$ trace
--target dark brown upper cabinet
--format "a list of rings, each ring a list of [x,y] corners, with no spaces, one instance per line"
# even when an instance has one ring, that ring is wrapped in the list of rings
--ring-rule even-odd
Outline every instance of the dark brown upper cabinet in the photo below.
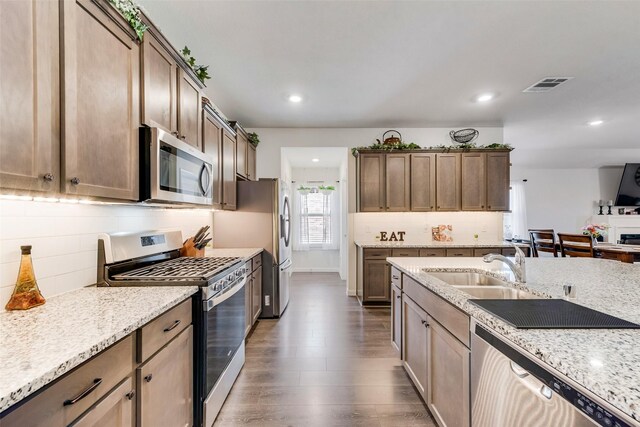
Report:
[[[138,146],[140,118],[140,65],[139,46],[135,35],[121,16],[108,15],[103,3],[86,0],[67,0],[60,3],[62,12],[63,62],[64,67],[63,78],[64,95],[63,112],[63,159],[62,166],[63,192],[73,195],[101,197],[128,200],[138,200]]]
[[[410,184],[411,190],[411,211],[423,212],[434,211],[436,204],[436,155],[433,153],[416,153],[411,155],[411,165],[410,170],[411,180]]]
[[[212,190],[212,203],[215,208],[222,208],[222,149],[223,125],[220,119],[214,114],[205,109],[203,112],[203,151],[207,154],[211,156],[212,160],[213,177]]]
[[[178,70],[178,131],[180,134],[179,138],[197,148],[201,149],[201,121],[202,102],[199,84],[186,72],[180,68]]]
[[[0,187],[5,189],[44,192],[60,192],[60,101],[59,34],[59,6],[57,2],[25,1],[4,2],[0,3],[0,75],[2,79],[0,86],[0,169]]]
[[[464,211],[481,211],[486,210],[486,191],[487,187],[486,174],[486,153],[482,152],[470,152],[461,154],[461,209]]]
[[[459,211],[461,208],[461,185],[460,181],[461,157],[460,153],[438,153],[436,156],[436,210],[441,211]]]
[[[486,152],[486,158],[487,206],[487,210],[492,211],[506,211],[510,210],[510,152]]]
[[[359,167],[359,204],[361,212],[379,212],[384,211],[385,207],[385,154],[360,154],[358,159]]]
[[[403,154],[391,153],[385,156],[386,160],[385,164],[386,170],[385,174],[386,196],[385,210],[400,212],[410,210],[410,154]]]
[[[236,187],[236,140],[235,136],[226,130],[223,130],[222,145],[222,208],[225,210],[236,210],[236,196],[237,192]]]
[[[247,178],[250,180],[257,180],[256,170],[257,154],[257,147],[250,143],[249,142],[247,153]]]
[[[248,153],[247,154],[248,146],[248,140],[246,136],[242,130],[238,129],[236,137],[236,174],[243,178],[248,178],[248,169],[247,165]]]

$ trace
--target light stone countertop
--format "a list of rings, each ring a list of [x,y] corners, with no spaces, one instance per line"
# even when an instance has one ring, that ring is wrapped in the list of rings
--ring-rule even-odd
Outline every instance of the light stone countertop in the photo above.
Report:
[[[45,305],[26,311],[0,311],[0,411],[5,410],[105,349],[197,292],[198,286],[163,286],[159,287],[124,287],[84,288],[49,298]]]
[[[437,242],[433,241],[417,244],[419,243],[391,242],[370,242],[356,241],[355,245],[364,248],[430,248],[428,249],[436,248],[495,248],[493,247],[506,248],[513,247],[512,242],[500,241],[485,241],[471,242],[467,241],[453,242]],[[515,244],[520,247],[530,247],[527,243],[520,242]]]
[[[498,261],[488,264],[477,258],[386,258],[393,265],[494,331],[526,352],[562,373],[634,419],[640,421],[640,330],[608,329],[516,329],[478,307],[468,302],[471,296],[429,275],[429,271],[474,271],[508,279],[510,285],[544,297],[563,298],[563,284],[574,284],[577,288],[577,299],[572,302],[636,323],[640,323],[640,265],[597,259],[561,258],[526,258],[527,284],[515,284],[511,271]]]
[[[205,256],[210,257],[241,257],[246,261],[257,255],[264,250],[261,248],[205,248]]]

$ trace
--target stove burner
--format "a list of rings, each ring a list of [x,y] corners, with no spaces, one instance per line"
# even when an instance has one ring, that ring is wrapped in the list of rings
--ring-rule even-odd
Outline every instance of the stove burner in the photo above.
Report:
[[[201,258],[180,257],[171,260],[121,273],[112,277],[117,280],[165,280],[169,279],[176,280],[207,280],[223,270],[230,267],[242,258],[236,257],[209,257]]]

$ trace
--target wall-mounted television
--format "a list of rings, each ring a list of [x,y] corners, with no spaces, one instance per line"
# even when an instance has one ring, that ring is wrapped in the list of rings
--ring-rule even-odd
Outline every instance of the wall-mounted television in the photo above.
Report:
[[[640,206],[640,163],[626,163],[618,191],[615,206]]]

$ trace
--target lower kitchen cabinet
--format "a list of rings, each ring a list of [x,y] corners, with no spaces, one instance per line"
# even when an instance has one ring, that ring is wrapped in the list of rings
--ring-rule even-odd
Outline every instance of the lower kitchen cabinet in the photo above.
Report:
[[[365,284],[364,289],[363,302],[365,303],[380,302],[389,304],[390,299],[390,267],[386,260],[387,259],[364,259],[364,275],[363,279]]]
[[[253,280],[250,273],[248,274],[244,289],[245,295],[245,338],[250,331],[253,324],[252,309],[252,284]],[[249,267],[252,263],[250,262],[248,263]],[[248,271],[251,271],[250,267]]]
[[[402,296],[402,342],[403,364],[406,370],[422,397],[426,400],[427,396],[428,378],[428,317],[425,311],[413,301],[405,295]]]
[[[245,337],[246,337],[262,312],[262,252],[245,263],[245,267],[247,272],[247,279],[245,287]]]
[[[139,427],[168,426],[190,426],[193,422],[193,327],[189,326],[165,347],[152,357],[143,365],[137,369],[138,395],[139,408],[138,415],[138,423]]]
[[[87,413],[71,425],[69,427],[133,427],[135,424],[134,414],[135,392],[133,385],[133,379],[129,377],[99,402],[94,405]]]
[[[252,275],[252,311],[251,309],[252,317],[252,323],[255,323],[261,313],[262,305],[262,270],[261,266],[255,269]]]
[[[392,285],[391,290],[392,303],[391,304],[391,312],[393,327],[391,330],[392,336],[392,343],[395,348],[400,352],[402,359],[402,339],[401,335],[402,311],[402,291],[398,286]]]
[[[470,350],[437,322],[429,316],[428,321],[429,326],[428,351],[428,389],[426,403],[432,414],[440,426],[447,426],[466,427],[470,425]]]

